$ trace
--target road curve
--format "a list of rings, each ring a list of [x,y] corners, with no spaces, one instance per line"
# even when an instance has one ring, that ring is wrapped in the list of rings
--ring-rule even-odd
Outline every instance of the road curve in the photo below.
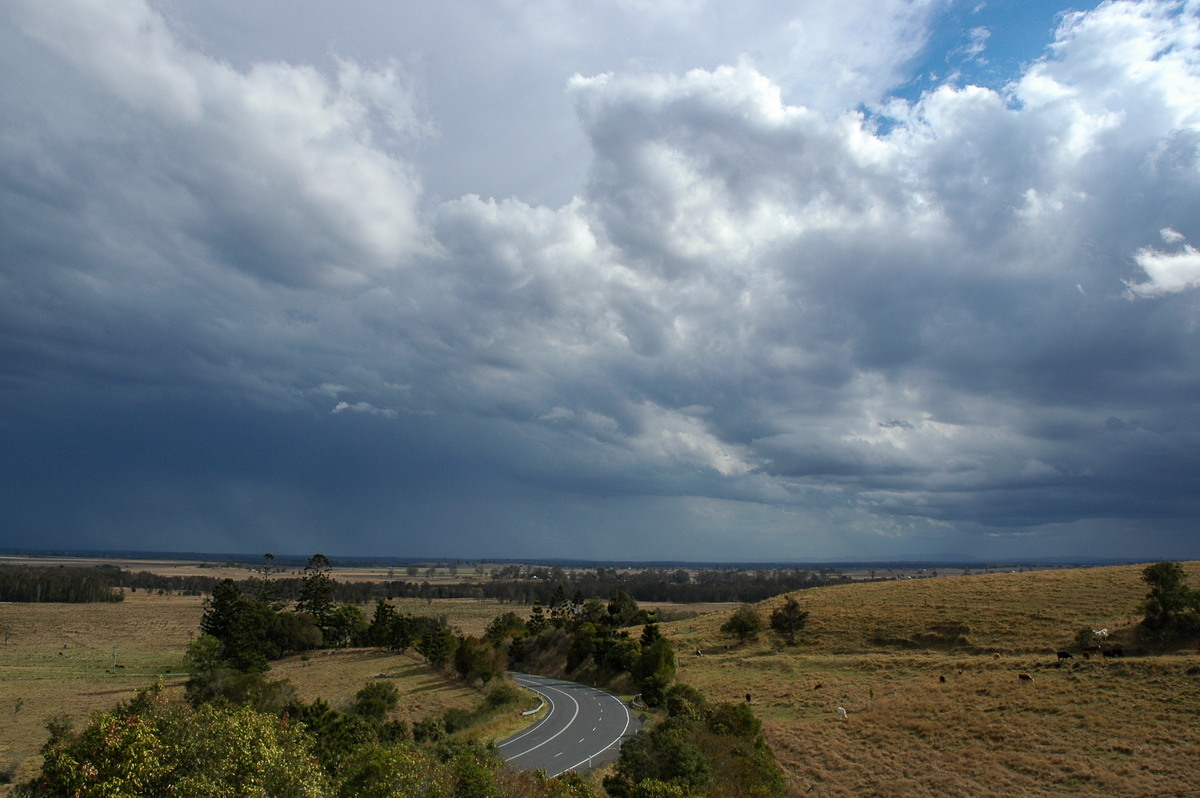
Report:
[[[525,674],[513,673],[516,683],[541,695],[547,705],[546,716],[529,728],[499,743],[500,754],[512,765],[525,770],[543,769],[552,777],[569,770],[586,770],[617,759],[621,742],[634,734],[641,724],[620,698],[603,690],[572,682]]]

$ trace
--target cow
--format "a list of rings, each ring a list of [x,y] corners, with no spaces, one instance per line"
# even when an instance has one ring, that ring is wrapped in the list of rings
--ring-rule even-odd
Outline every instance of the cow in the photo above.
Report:
[[[1067,651],[1059,650],[1057,653],[1057,657],[1059,661],[1067,659],[1073,659],[1073,655]]]
[[[1018,675],[1019,682],[1020,681],[1034,682],[1034,677],[1024,673]]]
[[[839,706],[835,710],[838,718],[843,720],[847,719],[847,712],[844,708]]]
[[[1108,658],[1123,658],[1124,654],[1123,647],[1119,645],[1115,645],[1104,648],[1102,652],[1103,657]]]

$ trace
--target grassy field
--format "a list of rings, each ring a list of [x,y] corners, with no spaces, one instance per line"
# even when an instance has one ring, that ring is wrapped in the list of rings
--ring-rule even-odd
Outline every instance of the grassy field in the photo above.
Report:
[[[811,617],[798,646],[786,649],[770,634],[741,646],[719,633],[731,605],[673,608],[704,614],[663,626],[678,651],[679,679],[699,688],[713,700],[751,701],[796,795],[1200,795],[1200,653],[1192,650],[1108,660],[1076,658],[1057,668],[1056,650],[1070,647],[1078,629],[1106,627],[1131,651],[1138,604],[1145,595],[1140,566],[947,577],[836,586],[793,594]],[[32,775],[48,718],[63,712],[77,719],[126,699],[157,677],[180,686],[183,650],[198,631],[202,599],[138,593],[115,605],[0,604],[0,765],[23,760],[20,777]],[[302,697],[344,705],[368,680],[392,678],[407,697],[398,714],[409,721],[455,706],[474,707],[480,694],[465,685],[441,679],[411,656],[354,650],[295,657],[274,664],[271,676],[291,679]],[[529,608],[467,599],[428,602],[414,599],[396,602],[402,611],[443,616],[463,633],[479,635],[493,617],[507,610],[525,614]],[[1190,585],[1200,585],[1200,563],[1189,563]],[[760,604],[764,619],[783,597]],[[1031,674],[1034,682],[1018,682],[1017,673]]]
[[[837,586],[793,594],[811,617],[798,647],[784,648],[769,633],[741,647],[719,632],[727,612],[670,625],[666,631],[678,649],[679,679],[697,687],[713,699],[743,701],[748,692],[795,795],[863,795],[1200,795],[1200,655],[1194,650],[1107,660],[1077,656],[1059,668],[1055,650],[1069,647],[1080,627],[1106,628],[1131,650],[1137,605],[1146,592],[1139,566],[960,577]],[[1200,562],[1187,565],[1192,586],[1200,585]],[[760,605],[764,619],[783,598]],[[1018,681],[1019,672],[1034,676],[1033,682]],[[835,712],[839,706],[848,711],[844,721]]]

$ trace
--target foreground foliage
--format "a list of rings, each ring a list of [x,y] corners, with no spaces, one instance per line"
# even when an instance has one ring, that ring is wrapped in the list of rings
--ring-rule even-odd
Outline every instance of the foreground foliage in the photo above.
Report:
[[[668,718],[653,729],[641,731],[622,746],[615,774],[605,779],[604,787],[612,798],[649,798],[653,796],[702,796],[774,798],[785,794],[785,778],[763,736],[761,725],[747,705],[729,703],[709,704],[697,690],[683,685],[676,685],[666,692]]]
[[[365,796],[369,798],[471,798],[517,796],[536,798],[590,798],[594,792],[576,775],[551,780],[540,774],[509,770],[491,748],[477,743],[442,740],[422,745],[406,739],[406,731],[381,720],[395,697],[386,690],[363,690],[349,713],[340,713],[319,702],[283,716],[258,711],[250,706],[220,702],[198,706],[167,699],[157,686],[113,710],[96,714],[79,733],[60,723],[51,723],[51,737],[43,748],[44,763],[40,775],[15,789],[20,798],[116,798],[173,795],[207,797],[311,798]]]

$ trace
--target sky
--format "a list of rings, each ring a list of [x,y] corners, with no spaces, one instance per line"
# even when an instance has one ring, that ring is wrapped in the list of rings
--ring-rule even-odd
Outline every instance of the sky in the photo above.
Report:
[[[0,547],[480,558],[730,561],[1100,558],[1200,559],[1200,2],[1107,2],[1068,6],[999,0],[746,0],[451,0],[424,4],[378,0],[8,0],[0,11]]]

